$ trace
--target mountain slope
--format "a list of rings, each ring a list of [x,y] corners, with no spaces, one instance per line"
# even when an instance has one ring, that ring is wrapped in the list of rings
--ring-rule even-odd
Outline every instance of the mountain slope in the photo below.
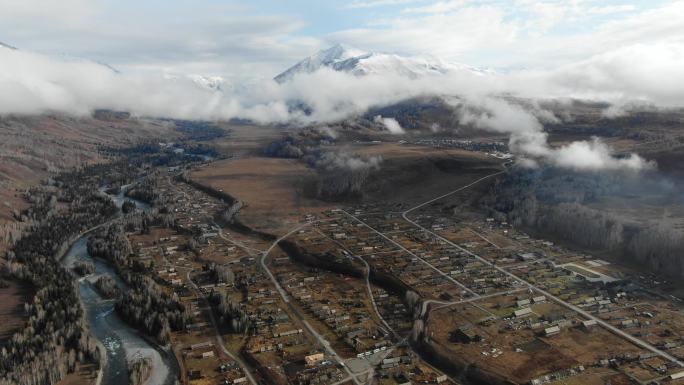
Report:
[[[280,83],[290,80],[297,74],[302,73],[311,73],[323,67],[328,67],[332,68],[335,64],[347,61],[366,54],[367,53],[346,47],[340,44],[339,44],[325,50],[322,50],[311,56],[306,58],[275,77],[274,80]]]
[[[0,42],[0,48],[5,48],[13,50],[16,50],[16,48],[10,45],[6,44],[2,42]]]

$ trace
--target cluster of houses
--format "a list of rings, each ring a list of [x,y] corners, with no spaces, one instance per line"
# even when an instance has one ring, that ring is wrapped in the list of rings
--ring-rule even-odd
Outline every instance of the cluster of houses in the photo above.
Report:
[[[387,236],[382,236],[340,212],[330,214],[336,221],[319,225],[319,230],[331,239],[342,244],[356,256],[361,256],[374,268],[397,277],[425,298],[439,298],[443,300],[455,300],[465,298],[474,294],[483,295],[519,287],[519,282],[474,258],[468,254],[432,237],[417,229],[385,216],[380,216],[357,209],[352,214],[363,217],[365,222]],[[451,225],[438,219],[433,228],[440,230]]]
[[[449,148],[462,149],[470,151],[475,151],[500,154],[509,154],[507,144],[503,142],[483,142],[470,140],[450,138],[447,137],[443,138],[432,138],[418,139],[412,143],[416,145],[427,146],[437,148]]]
[[[312,274],[297,268],[291,264],[277,266],[277,279],[293,298],[297,299],[300,305],[311,317],[319,320],[358,353],[362,353],[391,345],[387,331],[373,320],[372,314],[373,310],[364,299],[367,295],[360,280],[356,285],[346,282],[340,283],[338,278],[334,274],[320,271]]]

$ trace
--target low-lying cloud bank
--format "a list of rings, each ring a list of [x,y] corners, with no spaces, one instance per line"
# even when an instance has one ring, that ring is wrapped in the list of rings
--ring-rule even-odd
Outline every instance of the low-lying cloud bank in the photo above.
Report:
[[[620,158],[613,156],[609,148],[598,140],[572,143],[560,148],[550,148],[541,123],[558,120],[553,114],[540,108],[523,108],[509,103],[500,96],[511,95],[532,99],[573,98],[607,101],[614,105],[606,115],[613,116],[621,114],[621,106],[636,102],[665,107],[684,107],[684,45],[663,44],[647,46],[637,45],[596,56],[582,62],[546,71],[534,70],[485,75],[465,71],[444,75],[409,79],[393,73],[360,77],[325,69],[309,74],[302,74],[283,84],[268,80],[243,84],[223,84],[220,91],[204,87],[191,77],[120,74],[103,65],[83,60],[52,57],[0,47],[0,115],[57,112],[86,115],[96,109],[124,110],[140,116],[155,116],[185,119],[217,120],[237,118],[248,119],[261,123],[322,123],[335,121],[367,112],[370,108],[387,105],[415,97],[437,95],[460,106],[459,121],[482,129],[509,134],[511,149],[529,159],[577,169],[644,169],[652,166],[636,155]],[[401,134],[402,127],[392,118],[377,117],[389,132]],[[293,106],[307,105],[307,113]]]
[[[635,154],[619,157],[615,156],[608,145],[595,138],[590,141],[576,141],[557,148],[551,147],[548,143],[548,134],[543,131],[543,127],[540,121],[556,122],[557,118],[547,111],[540,110],[534,107],[526,109],[520,106],[509,103],[501,99],[489,98],[469,99],[465,104],[458,105],[462,110],[460,114],[460,122],[490,131],[510,134],[509,148],[512,152],[521,156],[518,163],[527,167],[536,167],[541,162],[561,167],[584,171],[611,170],[630,170],[635,171],[655,168],[656,165]]]
[[[374,116],[374,122],[382,124],[385,129],[392,134],[400,135],[405,133],[404,129],[401,126],[397,120],[393,118],[385,118],[380,115]]]

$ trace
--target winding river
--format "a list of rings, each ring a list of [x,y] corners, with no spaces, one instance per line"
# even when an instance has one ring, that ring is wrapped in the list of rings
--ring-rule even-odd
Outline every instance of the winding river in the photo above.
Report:
[[[87,315],[87,319],[91,333],[95,336],[104,352],[104,367],[101,374],[101,380],[97,385],[125,385],[130,383],[128,378],[127,361],[143,357],[151,358],[153,364],[153,370],[145,385],[172,385],[176,383],[179,370],[173,354],[170,350],[154,346],[145,339],[134,329],[121,320],[114,310],[114,300],[103,299],[94,288],[93,284],[100,276],[107,275],[114,279],[121,290],[126,291],[127,287],[111,266],[101,259],[93,258],[87,253],[87,244],[88,234],[77,240],[67,252],[62,262],[65,267],[70,268],[78,261],[85,261],[92,262],[95,267],[95,273],[79,279],[79,295]],[[146,211],[150,210],[150,206],[142,202],[127,198],[123,195],[128,186],[123,186],[119,194],[110,196],[119,208],[126,199],[135,202],[138,209]]]

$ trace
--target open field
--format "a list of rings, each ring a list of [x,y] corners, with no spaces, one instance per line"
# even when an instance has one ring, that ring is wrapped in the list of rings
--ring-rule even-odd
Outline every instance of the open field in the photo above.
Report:
[[[577,327],[564,328],[560,334],[550,337],[539,336],[543,333],[543,328],[534,330],[524,326],[511,330],[507,329],[506,322],[497,321],[488,326],[478,326],[474,328],[483,340],[467,344],[451,342],[451,334],[455,329],[464,325],[475,325],[489,313],[479,309],[485,309],[496,312],[499,307],[512,299],[501,297],[490,299],[477,308],[472,304],[431,312],[428,327],[434,340],[441,346],[448,350],[454,356],[465,362],[469,362],[491,371],[499,373],[520,383],[524,383],[542,374],[565,369],[579,365],[589,366],[603,358],[625,353],[638,354],[641,350],[600,328],[589,331],[581,330]],[[552,309],[547,309],[545,313],[557,313],[563,310],[556,305],[547,303]],[[542,308],[536,307],[534,313],[541,313]],[[502,353],[491,354],[492,349],[496,349]],[[509,317],[506,312],[500,316]]]
[[[198,182],[226,192],[246,203],[240,215],[245,223],[261,230],[281,231],[299,217],[308,213],[315,213],[332,207],[336,204],[315,199],[314,187],[317,177],[316,171],[307,166],[303,161],[259,156],[248,156],[243,158],[219,161],[193,172],[192,177]],[[363,201],[388,200],[399,203],[419,201],[427,189],[435,194],[446,191],[475,176],[496,170],[501,162],[482,153],[455,149],[437,149],[393,143],[357,145],[344,146],[341,150],[368,156],[380,156],[383,160],[380,170],[374,173],[364,188]],[[244,149],[261,142],[263,138],[247,144],[236,145]],[[231,133],[231,137],[242,133]]]
[[[57,383],[57,385],[91,385],[96,383],[97,375],[97,369],[94,364],[86,364],[84,365],[79,365],[74,373],[70,373],[65,376],[62,380]]]
[[[198,170],[192,174],[192,178],[198,182],[226,192],[247,204],[240,212],[240,218],[248,225],[260,230],[277,232],[281,232],[294,223],[305,214],[324,210],[330,206],[323,202],[306,197],[304,193],[305,183],[315,177],[315,172],[302,162],[296,160],[260,157],[250,157],[240,159],[219,161]]]
[[[488,156],[484,153],[457,149],[441,149],[421,146],[405,145],[394,143],[384,143],[377,145],[369,145],[354,147],[355,152],[371,156],[381,156],[383,160],[382,167],[377,179],[370,183],[366,191],[369,201],[390,201],[408,205],[424,200],[426,195],[436,196],[451,190],[467,181],[474,180],[474,176],[487,174],[499,169],[501,161]]]
[[[608,383],[615,385],[629,385],[633,383],[628,377],[623,374],[615,372],[614,370],[605,368],[590,368],[580,375],[557,380],[549,383],[551,385],[604,385]]]
[[[271,142],[280,138],[283,134],[287,132],[285,129],[271,126],[260,126],[248,124],[234,124],[226,123],[219,126],[229,131],[229,136],[222,138],[205,143],[212,146],[221,154],[227,156],[245,157],[262,155],[264,148]]]
[[[24,325],[24,303],[31,301],[32,294],[29,286],[15,280],[6,280],[8,288],[0,288],[0,346],[8,338],[10,338],[13,332]]]

